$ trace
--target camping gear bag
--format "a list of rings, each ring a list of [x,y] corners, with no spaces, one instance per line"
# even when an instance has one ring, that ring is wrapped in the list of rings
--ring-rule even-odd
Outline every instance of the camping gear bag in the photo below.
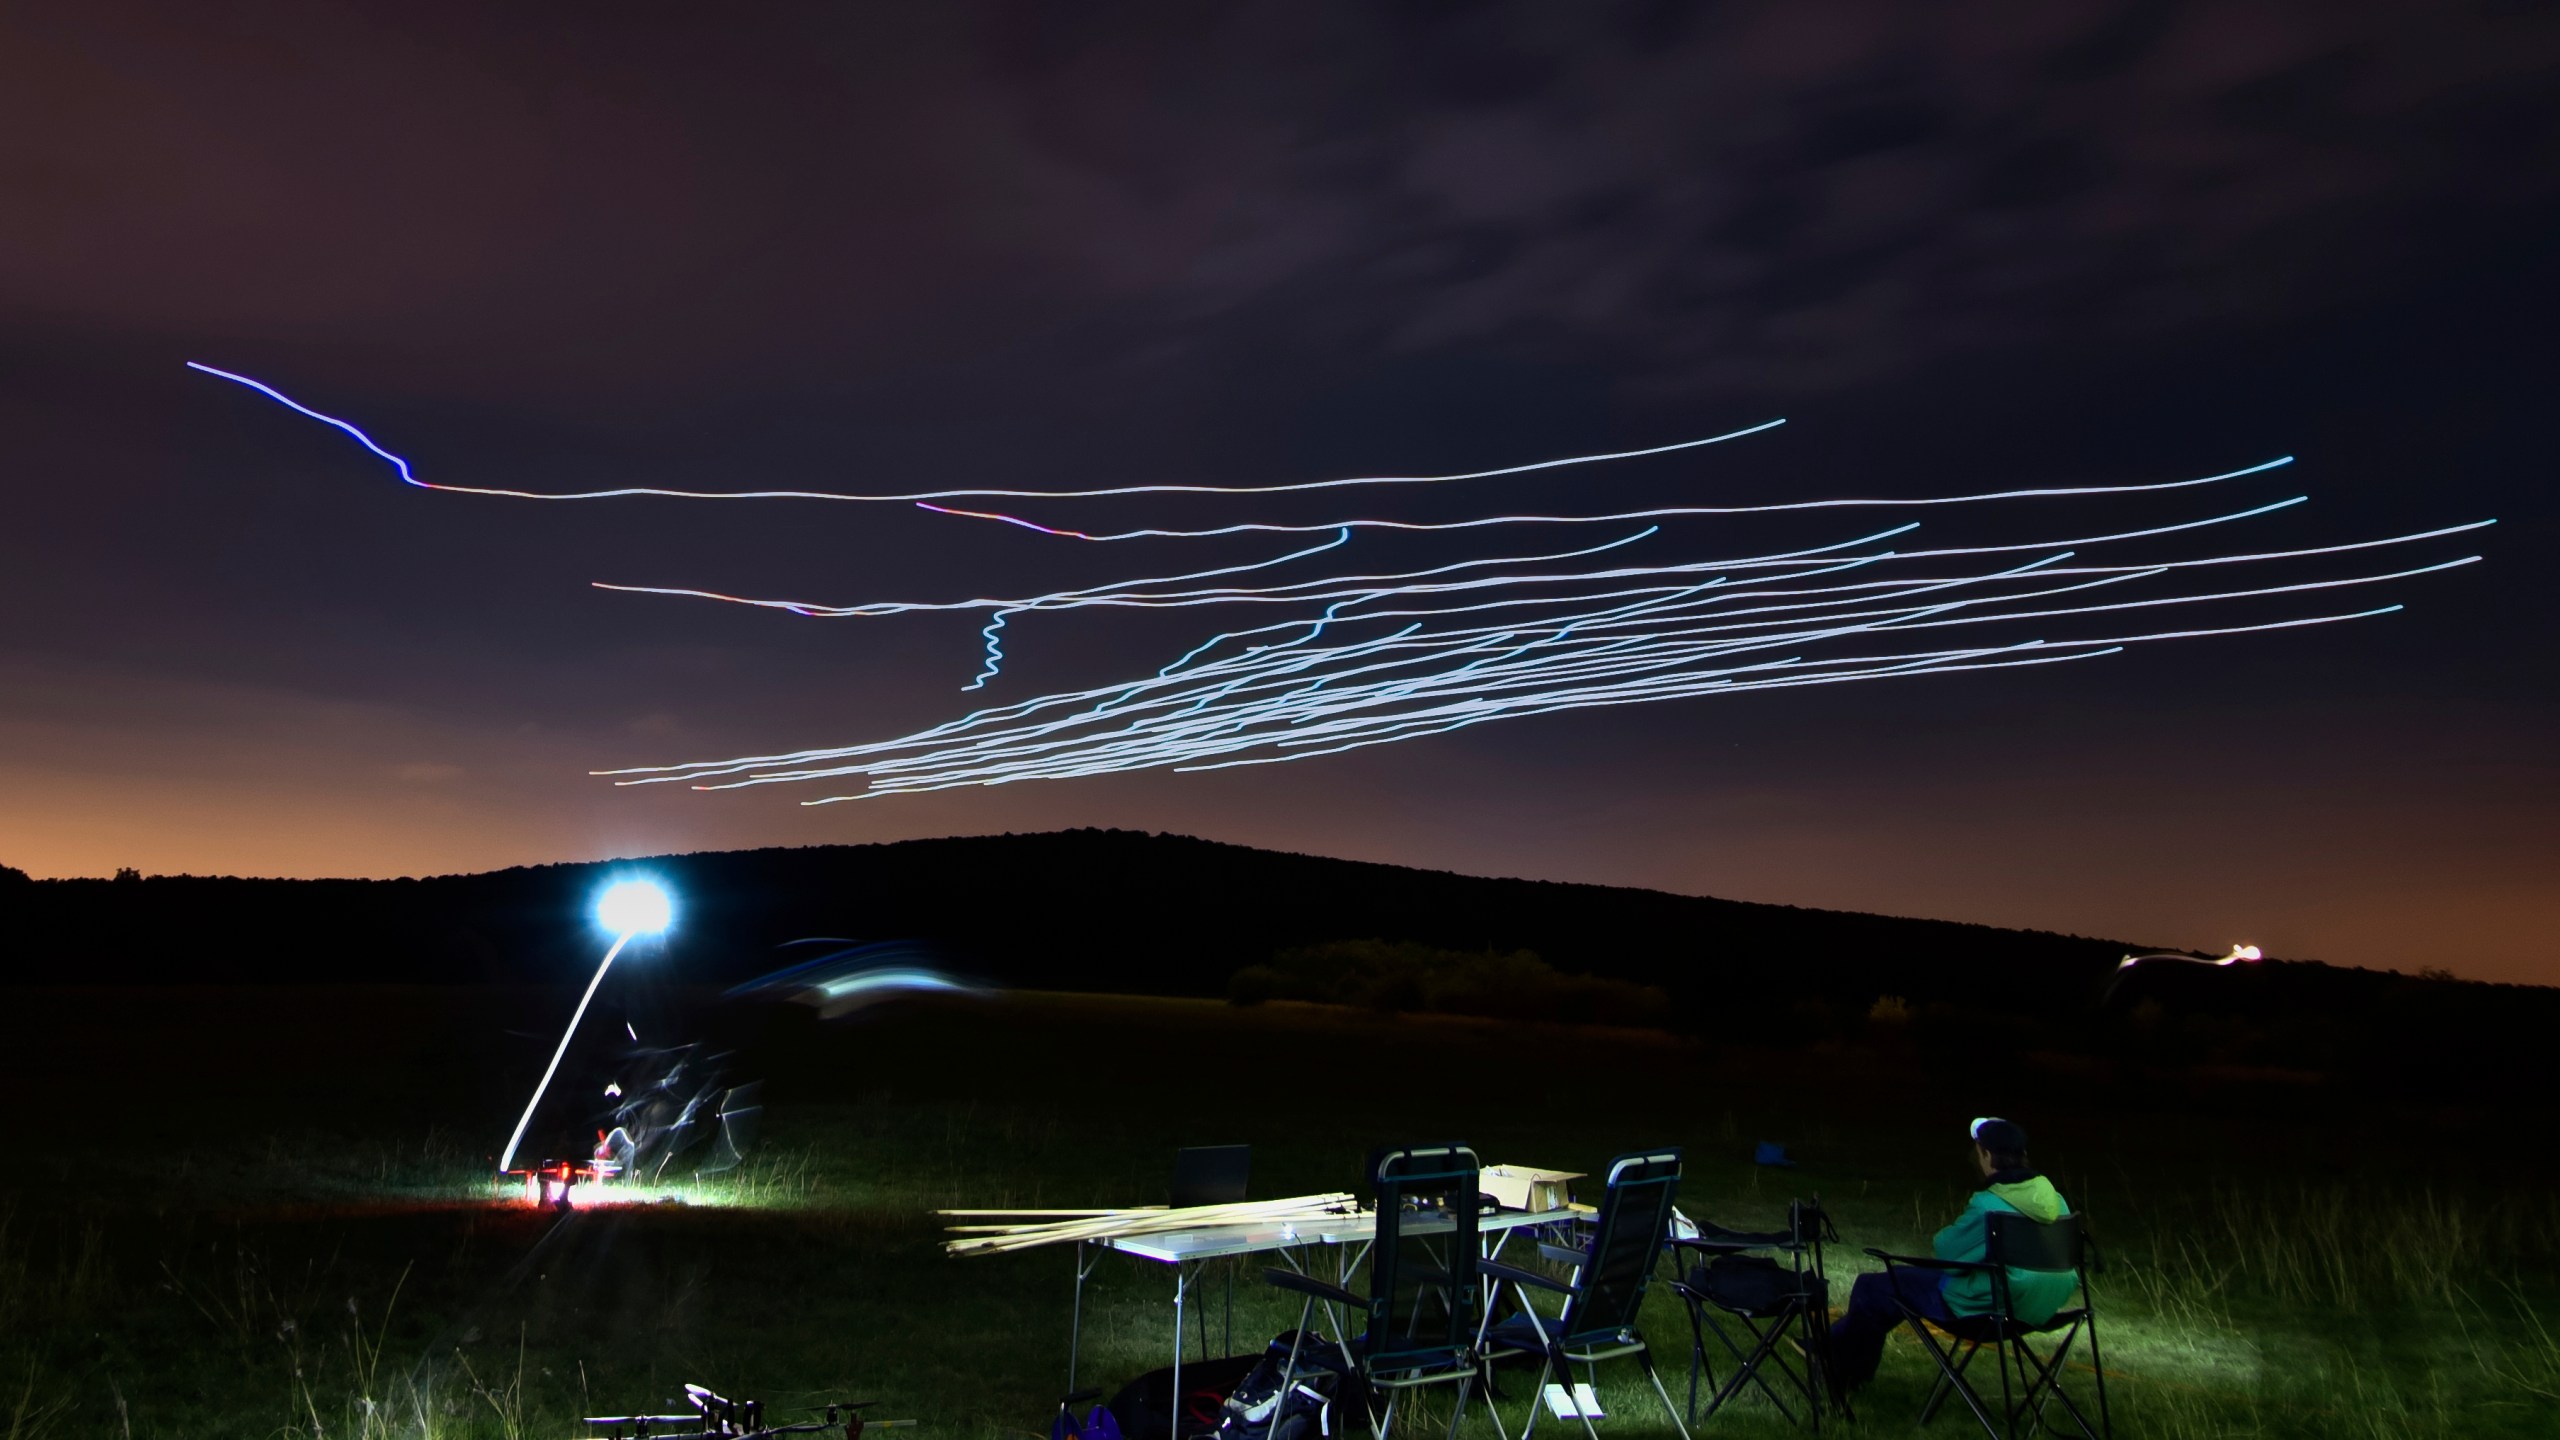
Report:
[[[1274,1337],[1257,1364],[1237,1383],[1224,1402],[1216,1440],[1314,1440],[1335,1434],[1335,1403],[1350,1388],[1353,1368],[1339,1344],[1311,1334],[1288,1331]],[[1293,1346],[1296,1352],[1295,1373],[1288,1395],[1281,1394],[1281,1382],[1290,1369]]]
[[[1219,1431],[1227,1397],[1265,1357],[1250,1354],[1185,1362],[1181,1368],[1182,1394],[1178,1411],[1173,1393],[1174,1372],[1169,1366],[1146,1372],[1129,1382],[1109,1401],[1108,1409],[1117,1420],[1124,1440],[1193,1440]]]
[[[1818,1305],[1828,1296],[1813,1297],[1812,1292],[1821,1282],[1810,1273],[1801,1274],[1767,1256],[1727,1254],[1696,1268],[1689,1284],[1716,1305],[1728,1311],[1747,1314],[1769,1314],[1802,1297],[1812,1297]]]

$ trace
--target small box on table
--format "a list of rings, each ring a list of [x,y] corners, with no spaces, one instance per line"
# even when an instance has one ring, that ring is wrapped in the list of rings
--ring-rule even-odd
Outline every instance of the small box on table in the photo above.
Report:
[[[1479,1188],[1506,1208],[1537,1213],[1566,1209],[1570,1204],[1569,1181],[1584,1177],[1583,1172],[1563,1172],[1522,1166],[1494,1165],[1480,1171]]]

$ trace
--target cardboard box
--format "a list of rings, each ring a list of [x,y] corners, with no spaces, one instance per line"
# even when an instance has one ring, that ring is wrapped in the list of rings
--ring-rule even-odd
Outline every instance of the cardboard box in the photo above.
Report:
[[[1565,1209],[1569,1204],[1569,1181],[1584,1177],[1583,1172],[1563,1172],[1522,1166],[1494,1165],[1480,1171],[1479,1188],[1507,1208],[1538,1213]]]

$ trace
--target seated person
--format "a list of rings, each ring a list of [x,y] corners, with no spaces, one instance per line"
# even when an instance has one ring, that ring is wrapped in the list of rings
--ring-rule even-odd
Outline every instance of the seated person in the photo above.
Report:
[[[1874,1376],[1887,1335],[1904,1319],[1903,1305],[1924,1318],[1944,1320],[1983,1314],[1992,1309],[1992,1279],[1987,1273],[1913,1269],[1861,1275],[1855,1281],[1847,1309],[1830,1329],[1830,1362],[1832,1383],[1847,1388],[1862,1385]],[[2004,1118],[1975,1119],[1970,1129],[1975,1163],[1987,1184],[1972,1196],[1963,1214],[1933,1237],[1932,1252],[1939,1259],[1981,1262],[1988,1252],[1984,1215],[2011,1211],[2045,1224],[2072,1212],[2061,1195],[2029,1162],[2024,1128]],[[2070,1274],[2028,1271],[2011,1267],[2008,1278],[2017,1319],[2039,1325],[2066,1304],[2077,1281]]]

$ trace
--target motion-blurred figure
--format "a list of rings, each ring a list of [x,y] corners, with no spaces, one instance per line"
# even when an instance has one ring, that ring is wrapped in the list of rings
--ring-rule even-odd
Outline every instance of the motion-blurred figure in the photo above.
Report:
[[[608,1127],[600,1129],[595,1155],[598,1176],[611,1173],[633,1183],[654,1184],[669,1174],[707,1175],[736,1167],[752,1143],[760,1112],[758,1084],[730,1084],[725,1072],[726,1054],[702,1054],[696,1046],[634,1052],[624,1077],[607,1093],[617,1099]]]

